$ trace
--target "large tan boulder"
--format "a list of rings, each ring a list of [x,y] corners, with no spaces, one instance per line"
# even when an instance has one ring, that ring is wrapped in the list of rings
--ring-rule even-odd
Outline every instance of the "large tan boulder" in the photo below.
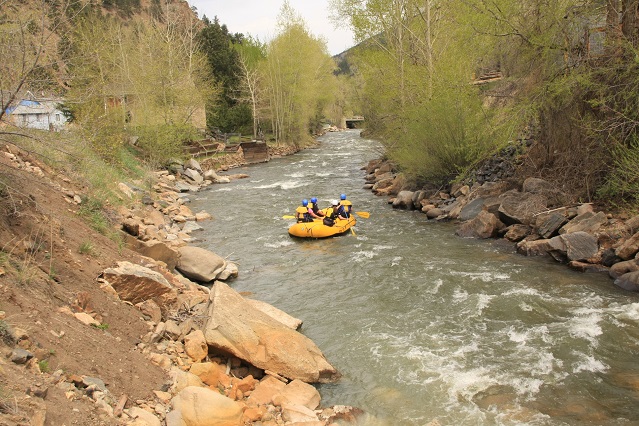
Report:
[[[267,405],[272,403],[274,397],[280,393],[285,388],[286,384],[273,376],[268,375],[260,381],[247,399],[247,403],[249,406],[262,405]]]
[[[148,268],[128,262],[118,262],[118,267],[114,268],[108,268],[103,271],[102,276],[113,288],[117,292],[120,299],[128,301],[134,304],[140,303],[153,298],[161,296],[174,290],[173,286],[166,280],[163,275]]]
[[[196,387],[187,387],[178,393],[171,401],[172,405],[174,411],[179,412],[179,416],[185,426],[242,426],[242,404],[236,402],[214,390],[208,388]]]
[[[275,398],[281,399],[282,403],[287,402],[291,404],[303,406],[311,410],[315,410],[320,405],[321,397],[317,389],[311,385],[298,380],[293,380],[280,390],[279,394]]]
[[[211,387],[218,387],[220,384],[224,386],[230,382],[230,378],[226,373],[226,367],[217,363],[209,362],[203,362],[201,363],[194,363],[190,368],[189,372],[194,375],[200,378],[202,382]]]
[[[225,270],[227,262],[220,256],[208,250],[202,248],[189,246],[179,247],[179,259],[176,268],[188,278],[200,282],[209,282],[214,280],[221,272]]]
[[[245,300],[255,308],[261,311],[290,328],[296,331],[302,325],[303,321],[294,317],[279,309],[265,302],[257,300],[251,299],[247,299]]]
[[[211,290],[208,312],[208,318],[204,331],[208,345],[233,355],[261,369],[268,370],[290,379],[298,379],[308,383],[327,383],[336,381],[339,377],[337,370],[329,363],[316,345],[309,339],[255,308],[238,293],[222,282],[216,281]]]

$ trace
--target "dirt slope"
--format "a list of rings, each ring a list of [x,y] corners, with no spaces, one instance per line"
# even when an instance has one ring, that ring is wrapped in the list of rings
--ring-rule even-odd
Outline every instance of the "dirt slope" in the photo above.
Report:
[[[0,337],[4,337],[0,347],[0,425],[35,424],[60,425],[97,425],[118,424],[115,420],[99,410],[91,399],[76,390],[72,382],[82,376],[90,376],[104,381],[111,396],[117,400],[126,395],[131,400],[153,400],[152,390],[160,390],[167,379],[166,374],[147,360],[136,348],[139,338],[149,330],[138,309],[123,303],[101,289],[97,277],[103,269],[122,259],[144,264],[143,259],[90,228],[77,214],[79,207],[73,200],[73,195],[83,194],[83,188],[75,186],[69,179],[55,174],[26,153],[10,154],[2,146],[0,154]],[[24,348],[36,356],[25,365],[16,364],[7,358],[17,348]],[[86,325],[72,316],[72,312],[86,312],[97,318],[103,325],[101,329]]]

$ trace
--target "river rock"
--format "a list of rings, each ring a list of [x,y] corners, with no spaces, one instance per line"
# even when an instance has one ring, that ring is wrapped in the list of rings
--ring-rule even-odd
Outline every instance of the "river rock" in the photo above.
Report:
[[[639,271],[634,271],[621,275],[619,278],[615,279],[614,284],[619,287],[627,290],[635,292],[639,292]]]
[[[123,411],[135,421],[129,424],[135,426],[161,426],[161,422],[156,416],[149,412],[141,408],[137,407],[132,407]]]
[[[319,405],[321,400],[321,396],[315,387],[299,380],[293,380],[280,390],[276,398],[280,398],[292,404],[304,406],[311,410],[315,410]]]
[[[565,234],[554,238],[560,238],[563,242],[566,248],[566,255],[569,261],[582,261],[591,258],[597,254],[599,248],[598,245],[597,238],[586,232],[572,232],[574,233]]]
[[[190,179],[195,183],[199,185],[200,184],[204,181],[204,179],[200,173],[196,170],[187,168],[184,172],[183,175]]]
[[[427,195],[426,191],[420,190],[413,192],[413,194],[412,201],[414,210],[415,209],[421,209],[422,203],[421,203],[427,196]]]
[[[609,271],[609,275],[614,279],[618,278],[623,275],[630,272],[639,271],[639,259],[632,259],[631,260],[620,262],[615,264],[611,266]]]
[[[182,166],[186,169],[190,169],[195,170],[199,172],[202,172],[202,168],[200,164],[196,159],[192,158],[189,158]]]
[[[178,248],[179,256],[180,256],[176,268],[188,278],[201,282],[209,282],[214,280],[226,267],[226,261],[218,255],[203,248],[188,246]]]
[[[639,231],[629,238],[622,243],[619,247],[617,247],[615,252],[618,257],[624,260],[628,260],[634,257],[639,251]]]
[[[415,208],[413,201],[413,191],[400,191],[397,195],[392,205],[393,208],[397,208],[411,210]]]
[[[310,339],[275,320],[261,311],[254,308],[240,295],[222,282],[216,281],[211,290],[207,321],[204,330],[208,345],[238,357],[261,369],[272,371],[290,379],[298,379],[310,383],[326,383],[336,381],[340,376],[336,369],[330,365],[319,349]]]
[[[627,220],[624,225],[625,225],[626,231],[632,234],[639,232],[639,215],[637,215]]]
[[[199,377],[202,382],[211,387],[215,388],[220,385],[224,386],[230,382],[230,377],[226,373],[226,367],[217,363],[209,362],[199,362],[193,364],[190,368],[189,372]]]
[[[537,229],[538,234],[542,237],[547,239],[552,237],[558,235],[559,229],[563,226],[568,222],[567,218],[563,215],[554,211],[553,213],[539,215],[536,219],[535,225]]]
[[[508,227],[504,238],[512,242],[518,242],[524,239],[530,232],[530,227],[526,225],[520,224],[516,224]]]
[[[543,195],[517,192],[509,192],[502,197],[500,206],[498,211],[500,220],[507,225],[520,224],[531,224],[536,214],[544,211],[547,207],[547,200]]]
[[[595,213],[591,212],[587,212],[577,216],[571,220],[559,230],[560,234],[583,231],[593,234],[599,230],[602,225],[608,222],[607,215],[602,212]]]
[[[439,208],[432,208],[426,212],[426,216],[430,219],[435,219],[445,214],[444,210],[443,210]]]
[[[178,252],[163,242],[157,241],[151,241],[143,242],[141,240],[134,250],[142,255],[158,261],[164,262],[169,270],[174,270],[178,261]]]
[[[484,198],[476,198],[464,206],[461,210],[459,217],[460,220],[465,221],[471,220],[475,218],[484,208],[484,204],[485,200]]]
[[[181,391],[172,399],[171,403],[174,410],[180,413],[180,417],[183,425],[192,426],[237,426],[241,425],[242,405],[221,394],[217,391],[201,387],[187,387]]]
[[[500,229],[504,227],[494,214],[482,210],[474,219],[464,223],[457,229],[455,234],[463,238],[481,238],[483,239],[495,237]]]
[[[285,403],[281,405],[282,413],[282,419],[288,424],[307,424],[310,422],[316,422],[319,420],[317,416],[314,411],[304,406],[289,403]]]
[[[153,298],[158,297],[175,290],[163,275],[148,268],[128,262],[127,261],[118,262],[118,267],[105,269],[101,275],[113,288],[121,299],[128,301],[134,304],[140,303]]]
[[[218,275],[217,279],[220,280],[225,281],[232,278],[237,278],[238,274],[239,276],[239,271],[238,267],[235,263],[231,262],[227,262],[227,263],[223,271]]]

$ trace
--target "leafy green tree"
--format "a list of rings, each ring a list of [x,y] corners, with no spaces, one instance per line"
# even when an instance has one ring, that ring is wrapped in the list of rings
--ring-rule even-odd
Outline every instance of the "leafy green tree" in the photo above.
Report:
[[[324,115],[325,110],[332,102],[336,87],[334,75],[335,63],[328,53],[325,42],[311,35],[299,15],[285,1],[278,21],[279,33],[267,46],[267,55],[261,69],[265,86],[265,90],[269,105],[268,110],[275,141],[300,145],[306,143],[310,134],[319,124],[319,118]]]
[[[240,91],[238,101],[250,105],[253,119],[253,139],[258,139],[258,132],[261,132],[260,119],[264,103],[264,94],[262,88],[262,81],[259,69],[259,64],[265,60],[265,45],[258,40],[248,37],[240,43],[233,46],[237,50],[241,73],[240,78]]]
[[[250,128],[252,122],[251,111],[248,104],[238,101],[238,94],[240,90],[242,70],[238,51],[232,47],[242,42],[244,36],[240,34],[231,35],[226,25],[220,24],[217,17],[211,22],[204,18],[205,25],[198,35],[198,40],[201,51],[206,55],[213,76],[221,91],[220,97],[213,102],[207,102],[207,123],[209,130],[214,131],[218,129],[224,132],[239,132]]]

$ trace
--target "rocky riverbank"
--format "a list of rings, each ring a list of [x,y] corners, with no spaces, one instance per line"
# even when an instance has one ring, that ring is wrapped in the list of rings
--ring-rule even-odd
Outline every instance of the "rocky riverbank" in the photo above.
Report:
[[[348,406],[321,407],[321,397],[313,384],[338,381],[341,376],[312,341],[297,331],[303,322],[255,298],[238,294],[226,283],[238,275],[237,266],[213,252],[194,246],[202,222],[215,219],[209,212],[193,212],[188,206],[190,196],[215,184],[222,184],[247,176],[239,173],[222,176],[193,160],[172,164],[169,171],[156,172],[150,190],[125,181],[118,185],[126,206],[118,209],[120,228],[125,234],[126,248],[117,249],[73,218],[86,202],[81,188],[71,189],[72,181],[55,173],[12,145],[3,151],[2,164],[30,177],[25,183],[37,184],[42,177],[43,187],[24,188],[34,193],[31,199],[38,209],[51,209],[46,215],[34,214],[33,224],[46,225],[52,241],[37,241],[37,245],[51,248],[45,252],[34,248],[32,263],[45,266],[47,259],[72,257],[54,278],[52,271],[22,285],[18,279],[19,270],[9,265],[0,269],[0,290],[5,298],[0,313],[0,346],[8,361],[0,360],[0,422],[4,424],[63,424],[66,412],[74,424],[191,425],[330,425],[354,422],[362,411]],[[9,224],[14,232],[23,232],[25,242],[30,236],[25,212],[18,214],[22,219]],[[13,254],[24,246],[28,255],[31,246],[17,242]]]
[[[393,208],[422,211],[430,220],[445,220],[458,222],[456,234],[464,238],[503,238],[513,243],[518,253],[528,256],[548,256],[576,270],[586,272],[606,273],[611,277],[615,285],[626,290],[639,291],[639,216],[629,217],[616,217],[604,211],[596,211],[592,204],[574,202],[569,195],[560,191],[548,182],[537,178],[528,178],[520,182],[508,178],[510,174],[471,185],[454,184],[444,190],[407,190],[401,174],[396,173],[391,163],[380,160],[373,160],[366,167],[366,187],[379,196],[386,196]]]

